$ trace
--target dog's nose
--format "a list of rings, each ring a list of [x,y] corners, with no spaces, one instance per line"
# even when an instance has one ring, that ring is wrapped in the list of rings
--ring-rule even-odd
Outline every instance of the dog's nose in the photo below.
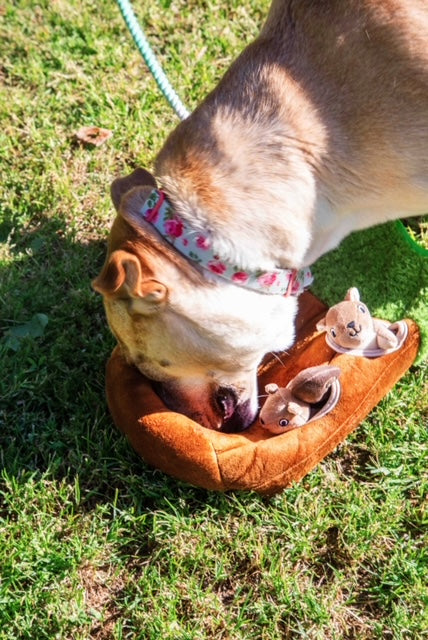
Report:
[[[221,431],[228,433],[237,433],[243,431],[249,427],[255,419],[256,415],[251,407],[251,401],[250,399],[241,404],[238,404],[233,414],[228,419],[224,421]]]

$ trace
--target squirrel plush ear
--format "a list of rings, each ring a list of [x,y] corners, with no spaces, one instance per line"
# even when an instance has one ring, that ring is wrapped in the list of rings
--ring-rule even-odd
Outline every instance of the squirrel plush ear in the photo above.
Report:
[[[92,283],[93,288],[108,299],[123,299],[129,301],[129,310],[131,314],[140,314],[145,315],[155,313],[165,301],[167,296],[167,287],[151,277],[144,277],[140,261],[134,254],[121,250],[115,250],[108,258],[100,274]]]
[[[326,320],[326,316],[325,316],[319,320],[316,324],[316,329],[319,331],[326,331],[327,329]]]
[[[304,411],[300,405],[298,403],[290,401],[287,405],[287,410],[289,413],[303,418],[304,416]]]
[[[277,384],[275,383],[270,383],[266,385],[265,386],[265,392],[271,395],[277,392],[279,388]]]
[[[360,301],[360,297],[359,290],[355,287],[353,287],[348,290],[344,300],[354,302],[358,302]]]

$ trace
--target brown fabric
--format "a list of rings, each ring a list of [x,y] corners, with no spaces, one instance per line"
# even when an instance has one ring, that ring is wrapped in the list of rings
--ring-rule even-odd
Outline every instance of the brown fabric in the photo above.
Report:
[[[335,353],[326,343],[325,336],[314,329],[316,322],[326,310],[325,306],[310,293],[301,295],[297,343],[289,353],[281,356],[282,364],[275,358],[267,359],[259,369],[259,393],[269,381],[284,387],[298,372],[307,367],[329,362],[341,368],[342,395],[337,406],[320,420],[280,435],[270,435],[257,423],[241,434],[224,434],[207,429],[182,415],[168,410],[151,388],[150,383],[132,366],[127,365],[116,347],[107,365],[106,383],[108,404],[114,421],[137,452],[146,462],[170,475],[192,484],[213,490],[245,489],[267,494],[272,494],[299,480],[351,433],[406,371],[415,359],[419,344],[419,331],[414,322],[405,320],[410,331],[404,345],[398,352],[372,359]]]

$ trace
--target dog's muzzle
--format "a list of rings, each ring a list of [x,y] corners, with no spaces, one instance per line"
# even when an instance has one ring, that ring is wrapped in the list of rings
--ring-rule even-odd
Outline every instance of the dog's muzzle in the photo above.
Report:
[[[234,412],[228,419],[224,421],[221,431],[227,433],[237,433],[246,430],[252,423],[255,419],[256,415],[251,407],[251,400],[249,399],[236,407]]]

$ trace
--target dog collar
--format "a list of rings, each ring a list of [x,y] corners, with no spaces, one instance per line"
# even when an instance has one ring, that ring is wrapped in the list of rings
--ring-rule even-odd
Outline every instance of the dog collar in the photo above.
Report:
[[[155,188],[145,202],[140,212],[143,218],[154,226],[161,236],[177,249],[180,253],[207,270],[235,284],[264,293],[288,296],[293,295],[298,295],[314,281],[310,270],[306,268],[301,270],[291,269],[276,269],[267,271],[261,270],[254,271],[244,270],[228,261],[223,259],[212,250],[211,241],[209,236],[190,227],[175,211],[163,192]]]

